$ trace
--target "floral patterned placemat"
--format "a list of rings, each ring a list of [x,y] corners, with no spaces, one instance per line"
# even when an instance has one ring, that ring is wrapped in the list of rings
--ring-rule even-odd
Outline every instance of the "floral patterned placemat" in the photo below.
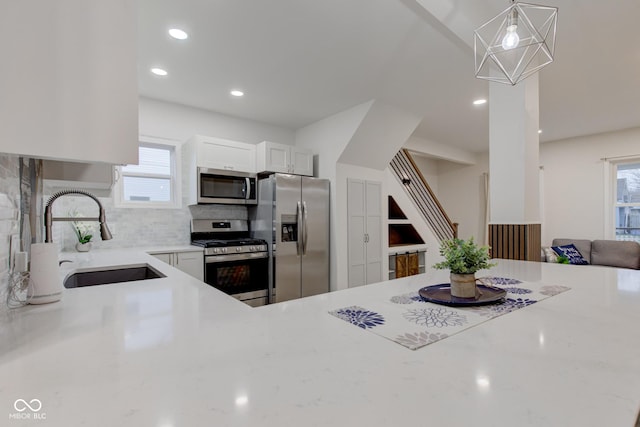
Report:
[[[485,277],[480,280],[486,285],[493,286],[506,290],[507,294],[504,301],[496,304],[468,307],[453,307],[431,303],[424,300],[417,291],[396,296],[369,307],[351,306],[329,311],[329,313],[352,324],[414,350],[453,335],[494,318],[519,309],[571,289],[565,286],[526,282],[502,277]]]

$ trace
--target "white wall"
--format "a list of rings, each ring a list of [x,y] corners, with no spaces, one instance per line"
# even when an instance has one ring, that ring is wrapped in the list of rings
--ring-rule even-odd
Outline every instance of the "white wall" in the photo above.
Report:
[[[606,237],[604,219],[605,203],[604,199],[605,185],[603,158],[640,155],[640,128],[574,138],[541,144],[540,160],[544,170],[544,233],[542,237],[542,245],[549,245],[552,239],[560,237],[592,239],[602,239]]]
[[[295,144],[295,130],[225,115],[209,111],[142,97],[139,100],[139,126],[140,134],[165,138],[183,142],[196,134],[256,144],[265,140],[291,145]]]
[[[483,174],[489,172],[489,162],[488,153],[476,156],[476,165],[464,165],[440,160],[438,167],[438,188],[437,197],[453,223],[459,223],[458,236],[465,239],[473,236],[477,242],[484,242],[486,234],[485,215],[484,184]]]
[[[440,161],[438,160],[420,155],[412,154],[412,157],[416,165],[426,180],[429,186],[438,198],[439,165]]]
[[[439,143],[422,138],[411,136],[402,147],[413,152],[428,154],[430,157],[470,165],[476,163],[475,154],[466,150],[451,146],[451,145]]]
[[[361,122],[357,130],[340,156],[339,162],[382,171],[387,167],[390,161],[407,140],[421,121],[421,117],[397,107],[375,99],[365,117]]]

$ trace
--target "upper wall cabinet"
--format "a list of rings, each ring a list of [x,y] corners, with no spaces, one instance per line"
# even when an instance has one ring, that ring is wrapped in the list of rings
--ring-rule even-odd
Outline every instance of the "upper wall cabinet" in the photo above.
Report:
[[[293,146],[266,141],[257,145],[257,172],[273,172],[288,173],[300,175],[313,176],[313,154],[310,150],[298,148]]]
[[[43,161],[43,168],[42,172],[43,178],[50,185],[60,187],[110,189],[113,185],[114,174],[112,165],[103,163],[86,163],[68,162],[49,160]]]
[[[138,163],[138,104],[136,35],[137,17],[137,2],[133,0],[105,1],[68,0],[42,1],[23,1],[5,1],[0,9],[0,50],[3,64],[0,68],[0,151],[32,157],[76,161],[91,161],[121,164]]]
[[[184,160],[198,167],[254,173],[256,172],[256,145],[204,136],[196,135],[184,144],[183,151]]]

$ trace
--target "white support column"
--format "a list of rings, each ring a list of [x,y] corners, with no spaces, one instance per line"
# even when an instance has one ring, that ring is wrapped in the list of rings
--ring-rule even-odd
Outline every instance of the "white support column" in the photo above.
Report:
[[[513,86],[490,82],[490,191],[491,223],[500,224],[523,224],[540,222],[539,195],[539,112],[538,73]]]
[[[539,112],[538,75],[536,74],[513,86],[490,82],[490,221],[488,233],[493,257],[534,261],[540,261],[541,231],[539,177]]]

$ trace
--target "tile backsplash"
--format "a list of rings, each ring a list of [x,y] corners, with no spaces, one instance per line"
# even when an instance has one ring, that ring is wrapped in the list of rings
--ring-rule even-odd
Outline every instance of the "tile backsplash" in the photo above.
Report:
[[[85,223],[92,231],[93,238],[92,243],[94,248],[109,249],[137,247],[155,247],[183,245],[189,244],[190,215],[188,209],[161,209],[115,208],[113,198],[109,196],[102,197],[98,195],[98,191],[88,191],[96,195],[105,209],[106,221],[114,239],[106,241],[101,240],[97,221]],[[57,199],[53,205],[53,217],[68,217],[75,213],[84,217],[98,217],[99,208],[96,203],[91,199],[85,196],[75,195],[67,195]],[[77,240],[71,222],[53,222],[52,231],[52,238],[63,251],[73,251]],[[45,185],[45,203],[51,196],[61,188],[49,188]]]
[[[188,245],[190,241],[190,218],[233,219],[248,219],[246,206],[220,205],[204,205],[184,206],[179,209],[166,209],[116,208],[109,192],[101,191],[107,194],[99,194],[100,190],[88,191],[97,196],[105,209],[106,221],[113,236],[112,240],[102,241],[99,236],[98,224],[89,222],[85,223],[92,229],[94,237],[92,241],[95,248],[111,249],[133,247],[164,247]],[[98,216],[98,208],[95,202],[86,196],[67,195],[57,199],[52,207],[54,216],[68,216],[76,212],[81,216],[94,217]],[[63,251],[73,251],[77,240],[71,222],[53,222],[52,237]],[[61,188],[48,187],[45,183],[44,203]]]
[[[1,300],[0,307],[0,311],[6,309],[5,300],[6,302],[9,277],[9,270],[10,248],[11,237],[19,233],[19,225],[20,189],[19,181],[20,161],[19,156],[4,155],[0,155],[0,296]]]

